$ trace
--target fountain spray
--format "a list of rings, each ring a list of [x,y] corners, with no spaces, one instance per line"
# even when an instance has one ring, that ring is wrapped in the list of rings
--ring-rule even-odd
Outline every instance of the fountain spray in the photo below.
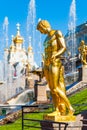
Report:
[[[8,17],[7,16],[4,18],[3,29],[6,41],[6,49],[8,46],[8,26],[9,22],[8,21]]]
[[[28,11],[27,22],[27,43],[29,41],[29,37],[31,37],[31,42],[34,50],[35,44],[35,33],[36,29],[35,25],[36,13],[35,0],[30,0],[28,7]]]
[[[76,54],[76,38],[75,34],[76,24],[76,4],[75,0],[72,0],[71,6],[70,7],[69,20],[68,26],[70,41],[71,41],[71,45],[69,49],[70,49],[72,60],[75,56]],[[75,72],[76,70],[76,65],[75,61],[72,61],[72,72]],[[75,77],[74,76],[74,78],[75,78]]]

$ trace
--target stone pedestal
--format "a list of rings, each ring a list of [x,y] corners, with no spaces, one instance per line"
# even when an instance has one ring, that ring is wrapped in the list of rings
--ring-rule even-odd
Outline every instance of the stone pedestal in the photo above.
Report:
[[[35,98],[37,102],[47,102],[47,95],[46,90],[46,86],[39,82],[38,81],[34,87],[35,93]]]
[[[82,81],[87,82],[87,65],[83,65],[82,70]]]
[[[40,122],[41,128],[41,130],[67,130],[68,123],[62,123],[64,122],[59,123],[61,122],[57,122],[45,121],[44,120]]]
[[[63,116],[59,115],[61,116],[56,115],[52,115],[48,114],[49,115],[44,115],[44,120],[51,120],[57,122],[70,122],[68,121],[72,122],[76,120],[76,117],[73,115],[67,115]]]
[[[44,101],[42,102],[46,101],[47,101],[47,100],[46,87],[44,86],[39,86],[39,84],[37,90],[38,94],[37,97],[37,101]]]
[[[78,81],[82,81],[82,67],[79,67],[78,70],[79,74],[78,79]]]
[[[82,113],[81,113],[76,116],[76,120],[75,121],[71,121],[63,122],[63,121],[59,123],[61,124],[60,129],[59,128],[59,124],[55,124],[55,122],[53,123],[49,121],[51,120],[47,120],[47,122],[41,122],[42,129],[41,130],[49,130],[48,129],[52,128],[51,130],[83,130],[87,130],[87,124],[86,126],[87,122],[87,111],[82,111]],[[62,123],[67,123],[65,125],[67,125],[67,128],[65,129],[64,128],[64,124]],[[67,124],[68,122],[68,126]],[[43,127],[47,127],[45,128]],[[46,128],[47,128],[49,128],[47,129]]]

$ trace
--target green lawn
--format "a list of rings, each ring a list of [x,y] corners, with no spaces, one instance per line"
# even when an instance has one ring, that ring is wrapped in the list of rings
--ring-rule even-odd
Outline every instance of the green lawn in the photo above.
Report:
[[[22,130],[21,123],[22,125],[21,121],[21,118],[16,121],[15,122],[15,123],[8,124],[6,125],[0,126],[0,130]]]
[[[69,99],[71,103],[71,105],[72,103],[75,110],[75,114],[77,114],[84,110],[87,110],[87,88],[86,88],[80,92],[77,93],[70,97],[69,98]]]
[[[84,106],[83,104],[84,104],[87,104],[87,89],[86,87],[83,91],[79,92],[76,94],[70,97],[69,98],[69,99],[75,110],[75,114],[77,114],[81,112],[83,110],[87,110],[87,106]],[[0,130],[22,130],[22,122],[21,118],[19,119],[13,123],[1,126],[0,125]],[[35,113],[31,113],[30,115],[30,113],[25,115],[24,118],[28,118],[39,119],[43,119],[43,114],[45,114],[47,113],[52,111],[52,108],[49,109],[44,111],[46,112],[44,113],[43,111],[39,112],[41,111]],[[40,125],[36,122],[33,122],[29,123],[29,121],[24,121],[25,123],[31,125],[35,126],[39,126]],[[33,128],[27,128],[23,130],[40,130],[37,128],[38,129]],[[75,106],[78,104],[82,104],[81,106]]]
[[[21,118],[17,120],[13,123],[1,126],[0,125],[0,130],[22,130],[22,118]],[[37,119],[42,120],[43,118],[43,114],[46,114],[53,111],[51,110],[54,108],[50,108],[44,111],[40,111],[42,110],[38,111],[39,110],[36,111],[34,112],[36,113],[32,113],[26,114],[25,113],[24,118],[30,118],[35,119],[39,120]],[[37,122],[35,122],[31,121],[31,122],[26,120],[25,122],[24,120],[24,123],[29,125],[36,126],[37,127],[41,125]],[[39,128],[31,128],[25,127],[25,129],[23,130],[39,130]]]

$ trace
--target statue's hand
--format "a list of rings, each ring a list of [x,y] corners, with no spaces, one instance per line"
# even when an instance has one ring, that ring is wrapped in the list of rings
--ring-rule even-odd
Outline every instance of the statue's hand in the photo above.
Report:
[[[55,61],[56,57],[57,56],[53,55],[52,54],[51,61]]]

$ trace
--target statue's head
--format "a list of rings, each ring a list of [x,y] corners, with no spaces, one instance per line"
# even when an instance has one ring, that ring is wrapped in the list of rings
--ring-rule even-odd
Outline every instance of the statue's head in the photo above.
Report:
[[[51,28],[51,27],[48,21],[46,20],[43,20],[39,21],[39,22],[37,26],[37,30],[38,30],[42,33],[47,34],[48,32]]]
[[[85,45],[85,44],[84,40],[81,40],[80,45],[83,45],[81,46]]]

